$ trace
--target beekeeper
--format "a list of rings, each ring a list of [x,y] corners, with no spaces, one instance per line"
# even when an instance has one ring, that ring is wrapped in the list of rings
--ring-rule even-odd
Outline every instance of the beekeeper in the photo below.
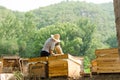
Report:
[[[63,54],[61,46],[60,46],[60,35],[58,34],[51,35],[51,37],[47,39],[40,53],[40,55],[41,57],[49,56],[52,55],[52,56],[55,56],[59,54]],[[54,52],[54,51],[56,51]],[[57,52],[55,53],[55,52]]]

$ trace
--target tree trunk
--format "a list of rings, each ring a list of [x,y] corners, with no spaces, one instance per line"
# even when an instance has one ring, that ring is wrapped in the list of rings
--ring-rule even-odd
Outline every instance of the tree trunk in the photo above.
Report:
[[[118,46],[119,56],[120,54],[120,0],[113,0],[114,8],[115,17],[116,29],[118,42]]]

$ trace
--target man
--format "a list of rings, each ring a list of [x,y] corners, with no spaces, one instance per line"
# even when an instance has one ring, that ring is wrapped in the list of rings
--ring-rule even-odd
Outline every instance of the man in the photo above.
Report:
[[[51,37],[47,39],[47,40],[44,45],[40,54],[42,58],[43,57],[48,56],[53,55],[51,56],[56,56],[56,53],[55,55],[54,51],[56,44],[58,46],[60,42],[60,35],[58,34],[53,34],[55,35],[51,35]],[[62,49],[59,47],[61,51],[62,53]]]

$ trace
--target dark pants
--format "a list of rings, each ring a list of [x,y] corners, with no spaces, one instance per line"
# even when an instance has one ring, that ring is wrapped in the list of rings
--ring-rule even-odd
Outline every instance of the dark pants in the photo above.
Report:
[[[51,54],[45,51],[41,51],[40,54],[41,57],[51,56],[49,55]]]

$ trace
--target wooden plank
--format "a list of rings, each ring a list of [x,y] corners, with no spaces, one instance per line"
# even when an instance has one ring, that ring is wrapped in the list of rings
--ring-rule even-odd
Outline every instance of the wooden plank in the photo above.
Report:
[[[38,57],[34,58],[31,58],[27,61],[30,62],[39,62],[44,61],[48,61],[48,57]]]
[[[120,66],[120,63],[114,63],[110,64],[106,63],[105,64],[103,63],[99,64],[98,62],[97,66],[102,67],[107,67],[111,66],[112,67],[116,66]]]
[[[98,49],[94,52],[97,54],[106,53],[110,54],[108,53],[118,53],[118,48],[110,48],[108,49]]]
[[[67,73],[68,70],[64,70],[62,71],[58,71],[57,73],[55,72],[54,71],[49,73],[49,77],[57,77],[62,76],[60,77],[65,76],[69,75]],[[55,75],[55,73],[56,73],[56,74]]]
[[[96,56],[109,54],[117,54],[118,52],[118,48],[112,48],[108,49],[97,49],[95,52]]]
[[[106,58],[114,58],[112,57],[116,58],[120,57],[119,56],[118,52],[117,54],[108,54],[96,56],[98,57],[101,58],[99,57]]]
[[[120,61],[116,60],[117,61],[99,61],[98,59],[97,64],[114,64],[112,63],[116,64],[120,64]]]
[[[71,57],[71,55],[69,54],[64,54],[64,55],[52,56],[50,56],[48,60],[52,60],[63,59],[67,59]]]
[[[97,70],[109,70],[107,69],[111,70],[115,70],[113,69],[117,70],[118,69],[119,71],[120,67],[118,66],[117,66],[109,67],[111,66],[107,67],[101,67],[97,66]]]
[[[119,59],[119,57],[117,58],[112,57],[114,58],[101,58],[103,57],[98,58],[100,57],[96,58],[97,62],[101,61],[112,62],[120,60]]]
[[[115,73],[120,72],[120,70],[119,66],[115,67],[97,67],[97,73]]]
[[[66,54],[62,55],[55,56],[45,57],[41,57],[31,58],[27,61],[31,62],[35,62],[46,61],[50,60],[63,59],[67,59],[71,56],[69,54]]]
[[[97,70],[97,73],[120,73],[120,69],[118,70],[113,70],[115,69],[109,70],[110,69],[106,70]]]
[[[2,59],[19,59],[20,57],[15,55],[13,56],[2,56]]]

